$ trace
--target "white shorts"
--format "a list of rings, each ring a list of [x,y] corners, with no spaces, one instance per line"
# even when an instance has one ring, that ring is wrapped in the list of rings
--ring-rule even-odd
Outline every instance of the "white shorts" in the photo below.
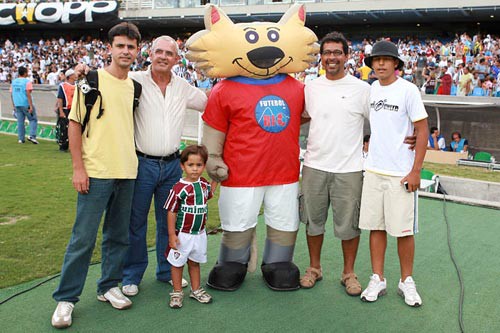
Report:
[[[170,248],[167,258],[168,262],[173,266],[177,267],[181,267],[185,265],[188,259],[194,262],[201,263],[207,263],[207,236],[205,231],[200,234],[190,234],[181,232],[180,231],[178,235],[179,243],[176,250]]]
[[[266,224],[276,230],[292,232],[297,231],[299,227],[298,206],[298,193],[299,191],[298,182],[292,184],[256,187],[229,187],[221,186],[219,200],[219,212],[222,229],[227,231],[238,232],[247,230],[256,226],[258,215],[263,202],[264,207],[264,215]]]
[[[402,177],[394,176],[387,176],[366,171],[363,186],[360,213],[359,228],[366,230],[384,230],[390,235],[396,237],[402,237],[416,234],[418,231],[418,192],[407,192],[404,187],[400,182]]]

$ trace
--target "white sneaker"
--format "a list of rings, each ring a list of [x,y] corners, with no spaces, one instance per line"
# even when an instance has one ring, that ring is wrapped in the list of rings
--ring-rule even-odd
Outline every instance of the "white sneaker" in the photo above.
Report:
[[[360,297],[362,301],[373,302],[377,300],[378,296],[382,296],[386,294],[386,281],[385,277],[384,280],[380,280],[380,278],[378,274],[373,274],[370,278],[369,284],[368,285],[366,289],[362,292]]]
[[[195,290],[191,290],[190,297],[193,298],[199,302],[204,304],[213,302],[212,301],[212,297],[201,287],[199,289]]]
[[[183,277],[182,280],[181,284],[182,288],[186,288],[188,285],[187,279],[186,281]],[[173,281],[171,280],[170,279],[169,284],[171,284],[173,287]]]
[[[181,308],[183,304],[183,292],[182,290],[180,291],[172,291],[170,294],[170,299],[169,306],[172,308]]]
[[[123,295],[121,291],[118,287],[115,287],[110,289],[103,295],[98,295],[97,298],[99,301],[106,302],[110,302],[113,307],[120,310],[129,308],[132,306],[132,302],[125,296]]]
[[[37,138],[33,137],[30,136],[26,139],[29,141],[33,143],[34,144],[39,144],[39,142],[35,139]]]
[[[139,290],[137,285],[133,284],[130,284],[122,286],[122,293],[127,296],[134,296],[138,294]]]
[[[406,304],[413,307],[418,307],[423,304],[421,298],[416,289],[416,285],[414,281],[411,276],[408,276],[403,283],[400,278],[398,288],[398,294],[404,298]]]
[[[57,306],[53,314],[51,323],[53,327],[58,328],[66,328],[72,325],[72,312],[74,307],[74,303],[62,301],[58,302]]]

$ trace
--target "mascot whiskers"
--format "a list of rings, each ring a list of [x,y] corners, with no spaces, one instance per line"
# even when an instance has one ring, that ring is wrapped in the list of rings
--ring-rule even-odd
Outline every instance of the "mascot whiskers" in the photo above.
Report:
[[[304,107],[304,85],[285,73],[303,72],[314,60],[319,48],[315,34],[304,26],[306,14],[304,6],[298,4],[291,7],[278,22],[233,23],[221,9],[213,5],[207,5],[205,13],[205,30],[197,32],[187,42],[188,52],[186,57],[209,76],[225,78],[212,89],[203,118],[205,122],[203,140],[209,151],[207,170],[211,178],[221,182],[219,209],[223,233],[219,256],[216,265],[209,274],[208,285],[212,288],[231,291],[239,288],[244,280],[247,271],[255,269],[256,252],[253,244],[259,211],[263,204],[267,234],[261,267],[265,282],[272,290],[295,290],[299,288],[299,270],[293,262],[293,255],[299,223],[298,216],[299,145],[298,141],[302,111]]]

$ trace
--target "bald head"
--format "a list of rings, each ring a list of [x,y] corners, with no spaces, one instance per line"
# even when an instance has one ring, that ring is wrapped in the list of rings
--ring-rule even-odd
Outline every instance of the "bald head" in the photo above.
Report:
[[[160,41],[165,41],[169,43],[171,43],[176,46],[175,47],[176,55],[179,55],[180,51],[177,43],[172,37],[165,35],[158,37],[153,41],[151,48],[153,54],[157,48]]]

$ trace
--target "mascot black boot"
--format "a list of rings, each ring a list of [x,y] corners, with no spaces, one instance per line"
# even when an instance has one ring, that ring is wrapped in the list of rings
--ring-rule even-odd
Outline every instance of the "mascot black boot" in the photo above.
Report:
[[[238,289],[244,281],[250,256],[252,236],[254,232],[254,228],[241,232],[232,232],[224,231],[223,233],[218,262],[209,274],[207,285],[212,288],[225,291],[234,291]]]
[[[295,244],[297,235],[297,231],[291,232],[280,231],[267,226],[267,235],[264,252],[263,261],[261,268],[265,282],[269,288],[279,291],[292,291],[300,288],[299,280],[300,278],[300,272],[297,266],[292,262]]]

